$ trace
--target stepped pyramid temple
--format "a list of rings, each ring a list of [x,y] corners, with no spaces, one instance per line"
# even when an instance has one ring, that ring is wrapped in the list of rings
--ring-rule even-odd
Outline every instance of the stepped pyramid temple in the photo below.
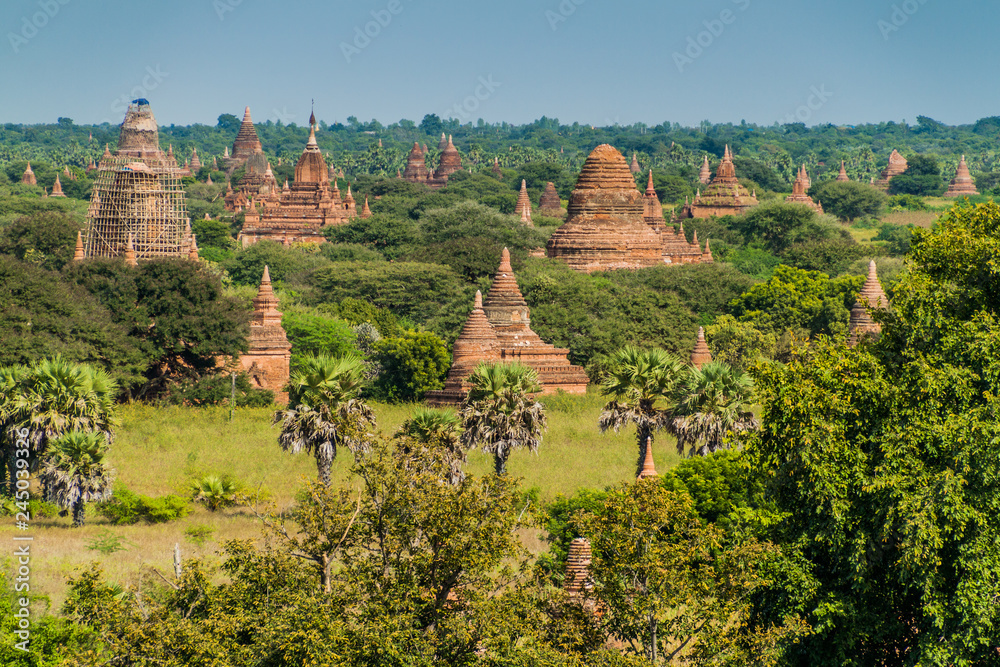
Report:
[[[177,173],[177,165],[172,155],[164,153],[159,149],[157,124],[147,99],[138,98],[130,104],[121,127],[117,150],[112,154],[106,149],[98,167],[94,182],[84,241],[84,253],[87,258],[129,256],[132,260],[165,257],[189,257],[192,240],[186,209],[185,194]]]
[[[282,391],[289,378],[291,345],[281,324],[281,312],[277,311],[278,300],[274,295],[269,274],[269,269],[266,265],[257,296],[253,300],[254,311],[250,322],[249,351],[239,358],[240,367],[248,374],[252,383],[258,388],[267,389],[275,392],[276,400],[283,402],[287,401],[287,394]]]
[[[663,262],[663,250],[660,236],[644,219],[645,206],[643,196],[636,187],[635,180],[622,154],[610,145],[604,144],[593,149],[585,162],[567,207],[567,221],[555,231],[547,242],[546,256],[564,260],[574,270],[589,272],[601,270],[655,266]]]
[[[795,182],[793,184],[793,190],[792,194],[785,198],[788,203],[800,203],[808,206],[821,215],[823,211],[821,204],[816,203],[806,192],[810,185],[809,178],[804,163],[798,172]]]
[[[690,364],[695,368],[700,370],[705,364],[709,363],[713,360],[704,335],[704,327],[699,326],[696,343],[692,351],[690,358]]]
[[[586,392],[588,377],[582,367],[571,365],[567,358],[568,350],[557,348],[543,341],[530,327],[530,310],[519,289],[511,267],[509,250],[504,248],[500,265],[485,301],[478,291],[473,310],[453,348],[453,363],[448,373],[444,389],[428,392],[425,398],[432,405],[460,404],[469,387],[465,380],[480,361],[516,361],[533,368],[537,371],[543,394],[562,390],[568,393],[581,394]]]
[[[223,165],[230,174],[249,159],[257,154],[262,154],[262,146],[253,124],[249,107],[247,106],[239,129],[233,145],[232,152],[223,157]]]
[[[955,178],[952,180],[944,196],[947,197],[957,197],[978,195],[979,193],[969,172],[964,155],[960,159]]]
[[[905,172],[908,167],[907,161],[894,149],[890,155],[887,167],[881,173],[879,179],[874,181],[873,185],[883,190],[887,190],[890,180],[894,177]]]
[[[230,176],[238,167],[244,167],[244,173],[238,182],[235,189],[229,184],[224,198],[226,210],[237,212],[247,209],[256,197],[270,195],[277,186],[273,173],[268,177],[270,167],[252,122],[249,107],[246,107],[242,123],[234,141],[232,154],[223,157],[223,164]]]
[[[693,202],[684,206],[682,217],[695,218],[706,218],[714,216],[740,215],[759,203],[754,192],[752,195],[737,179],[730,149],[727,145],[721,162],[714,177],[703,192],[699,190]]]
[[[844,161],[841,162],[840,170],[835,180],[838,182],[849,182],[850,180],[847,174]]]
[[[877,276],[876,263],[872,260],[869,265],[867,278],[850,313],[848,345],[853,347],[865,338],[877,338],[881,332],[881,325],[873,321],[870,311],[877,309],[888,309],[888,300]]]
[[[563,217],[564,213],[561,204],[561,200],[553,182],[548,182],[545,189],[541,195],[539,211],[542,215],[559,218]]]
[[[324,243],[325,239],[320,231],[324,227],[345,224],[357,215],[356,204],[349,188],[343,200],[335,181],[330,188],[328,167],[317,144],[315,134],[316,128],[315,117],[311,113],[309,138],[295,169],[294,180],[288,188],[278,188],[269,165],[265,171],[268,193],[251,199],[245,213],[245,222],[237,240],[245,247],[263,239],[289,244],[295,242]]]

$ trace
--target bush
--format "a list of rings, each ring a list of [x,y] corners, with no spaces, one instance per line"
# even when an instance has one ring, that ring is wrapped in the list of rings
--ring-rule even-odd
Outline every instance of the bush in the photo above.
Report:
[[[188,501],[178,496],[168,495],[155,498],[136,494],[120,484],[116,484],[113,498],[109,501],[98,503],[95,506],[97,513],[116,525],[132,525],[142,521],[148,524],[164,523],[182,518],[190,512]]]
[[[186,378],[169,386],[160,398],[162,404],[204,407],[228,404],[232,395],[232,376],[224,372],[195,378]],[[273,404],[275,395],[272,391],[254,387],[246,373],[242,372],[236,375],[236,407],[267,407]]]
[[[573,496],[558,495],[544,510],[544,526],[547,532],[546,540],[551,544],[549,551],[538,559],[538,569],[552,578],[553,583],[560,584],[565,570],[565,563],[572,540],[581,536],[574,523],[574,516],[579,512],[597,512],[602,508],[607,497],[607,492],[580,488]]]
[[[724,450],[707,456],[684,459],[678,466],[663,474],[661,478],[664,488],[673,491],[684,491],[693,499],[696,513],[707,523],[714,523],[725,529],[731,525],[731,515],[736,508],[758,506],[763,498],[764,484],[759,478],[749,475],[741,464],[742,452],[734,450]]]
[[[906,255],[909,251],[915,226],[911,224],[906,226],[896,225],[889,223],[885,223],[880,227],[879,232],[872,240],[884,242],[887,253],[891,256],[901,256]]]
[[[421,400],[426,391],[443,388],[445,376],[450,366],[451,359],[444,341],[433,333],[408,330],[400,337],[378,340],[373,347],[374,362],[382,369],[375,384],[376,395],[382,400],[410,402]]]
[[[229,474],[221,475],[210,474],[202,477],[192,482],[192,499],[197,502],[202,502],[212,512],[238,504],[238,497],[243,486]]]

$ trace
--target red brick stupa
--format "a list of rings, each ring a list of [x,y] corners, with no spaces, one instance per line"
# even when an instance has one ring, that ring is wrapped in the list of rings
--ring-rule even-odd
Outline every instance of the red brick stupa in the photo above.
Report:
[[[578,600],[584,596],[586,591],[592,588],[593,584],[590,580],[590,568],[592,560],[592,554],[590,541],[582,536],[573,539],[568,550],[565,575],[563,585],[565,590],[572,599]]]
[[[256,153],[262,153],[262,146],[253,124],[249,107],[247,106],[237,135],[234,141],[231,155],[224,156],[223,164],[230,173],[243,164]]]
[[[886,190],[892,178],[903,173],[907,170],[908,166],[906,159],[894,149],[890,155],[887,167],[882,171],[879,179],[874,181],[874,185],[882,190]]]
[[[448,374],[445,389],[426,393],[426,401],[435,405],[460,403],[468,389],[464,381],[480,361],[516,361],[535,369],[542,387],[541,393],[554,393],[558,390],[576,394],[585,393],[589,381],[583,368],[569,364],[568,350],[557,348],[543,341],[530,327],[530,310],[519,289],[511,267],[509,250],[504,248],[500,265],[484,303],[478,291],[474,307],[453,350],[453,364]]]
[[[402,178],[409,182],[426,184],[430,175],[425,163],[425,156],[418,142],[414,142],[413,147],[408,155],[406,168],[403,170]]]
[[[645,222],[643,196],[636,187],[635,181],[623,156],[612,146],[604,144],[595,148],[585,161],[575,188],[569,199],[567,221],[555,231],[548,241],[546,251],[548,257],[564,260],[572,269],[587,272],[613,269],[649,267],[663,263],[661,237]]]
[[[37,179],[35,174],[32,169],[29,161],[23,174],[21,179],[21,183],[27,185],[37,185]]]
[[[281,324],[281,313],[277,310],[278,300],[274,295],[269,274],[269,269],[266,265],[257,296],[253,300],[254,311],[251,318],[248,352],[239,358],[240,367],[247,373],[255,387],[274,391],[278,402],[287,402],[287,394],[283,390],[289,378],[291,345]]]
[[[756,195],[749,192],[737,179],[730,149],[727,144],[723,158],[718,168],[715,177],[703,192],[699,191],[692,203],[684,207],[682,217],[701,218],[729,215],[740,215],[758,204]]]
[[[461,157],[457,149],[452,142],[452,138],[449,134],[447,144],[440,156],[439,164],[428,184],[433,188],[440,188],[447,184],[448,177],[453,173],[462,169]]]
[[[562,218],[564,214],[559,195],[553,183],[548,181],[541,197],[540,202],[539,212],[543,215],[550,217]]]
[[[699,179],[700,183],[707,185],[711,182],[712,176],[708,158],[706,154],[703,159],[703,163],[701,167],[699,175]]]
[[[849,182],[850,180],[846,172],[845,163],[842,159],[840,167],[840,170],[835,180],[838,182]]]
[[[978,195],[979,193],[969,172],[964,155],[960,159],[955,178],[951,182],[948,189],[944,195],[946,197],[957,197]]]
[[[637,174],[641,173],[641,169],[637,160],[637,154],[633,152],[633,156],[630,165],[630,170],[633,174]]]
[[[61,197],[65,198],[66,196],[63,192],[59,176],[57,173],[53,186],[52,191],[49,195],[51,197]]]
[[[704,327],[699,326],[696,342],[690,357],[690,362],[693,367],[700,370],[705,364],[709,363],[713,360],[704,335]]]
[[[814,201],[806,192],[810,183],[806,169],[804,163],[798,172],[797,177],[793,185],[793,190],[792,194],[785,198],[788,203],[800,203],[808,206],[820,214],[823,214],[822,206]]]
[[[888,308],[888,300],[877,276],[876,264],[873,259],[869,264],[868,275],[866,280],[850,313],[848,345],[853,347],[864,338],[877,338],[881,332],[881,325],[875,322],[871,316],[871,310]]]

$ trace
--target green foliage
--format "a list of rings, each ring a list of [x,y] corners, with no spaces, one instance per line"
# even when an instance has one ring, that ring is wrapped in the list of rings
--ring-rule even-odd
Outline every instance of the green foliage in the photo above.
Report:
[[[722,315],[705,328],[706,338],[714,359],[744,370],[750,369],[761,359],[774,359],[778,351],[777,335],[772,331],[763,332],[751,322],[739,320],[730,315]]]
[[[763,249],[750,246],[729,251],[724,257],[725,263],[730,264],[740,272],[752,278],[760,280],[766,280],[770,278],[775,268],[782,263],[782,259]]]
[[[188,527],[184,531],[186,539],[191,542],[200,547],[204,546],[207,541],[210,540],[215,532],[215,528],[210,526],[201,524]]]
[[[355,218],[345,225],[328,227],[323,230],[324,235],[331,243],[360,245],[377,251],[389,259],[396,259],[409,249],[417,240],[419,236],[417,225],[412,220],[382,213],[376,212],[369,218]]]
[[[386,257],[381,253],[364,245],[357,243],[323,243],[320,248],[320,254],[332,262],[370,262],[385,261]]]
[[[272,281],[286,281],[298,275],[329,264],[323,256],[293,247],[287,248],[277,242],[264,240],[253,244],[235,254],[233,258],[223,262],[223,266],[235,284],[255,286],[260,284],[265,266],[268,266]]]
[[[888,204],[890,210],[895,211],[907,210],[914,211],[926,211],[930,209],[921,198],[910,194],[900,194],[889,197]]]
[[[818,271],[831,275],[837,275],[846,270],[848,266],[859,258],[871,255],[871,248],[860,245],[848,237],[817,241],[809,241],[797,244],[787,249],[783,256],[783,263],[809,271]]]
[[[87,541],[87,550],[96,551],[106,556],[109,556],[121,551],[126,551],[135,545],[126,540],[124,536],[116,534],[109,529],[104,529],[92,538]]]
[[[563,584],[567,556],[571,542],[576,538],[582,536],[576,523],[575,519],[580,512],[594,513],[602,507],[607,498],[607,492],[588,489],[581,489],[571,496],[559,495],[544,508],[543,526],[546,531],[546,540],[549,544],[549,550],[540,556],[537,566],[557,585]]]
[[[802,204],[777,201],[763,203],[751,209],[743,215],[732,218],[732,224],[748,241],[762,244],[763,249],[774,254],[780,254],[794,244],[803,242],[835,238],[839,236],[839,228],[819,216],[811,207]]]
[[[191,483],[192,499],[196,502],[201,502],[212,512],[238,504],[238,495],[242,489],[242,485],[230,475],[219,475],[211,474],[200,477]]]
[[[863,282],[862,277],[848,276],[832,280],[826,274],[816,271],[809,271],[781,265],[776,269],[770,281],[755,285],[742,295],[733,301],[730,307],[733,315],[744,322],[750,322],[761,331],[779,334],[787,330],[802,331],[811,337],[821,334],[836,336],[846,335],[850,308]]]
[[[703,522],[714,524],[726,531],[733,526],[736,510],[755,509],[763,503],[764,482],[753,474],[744,461],[743,453],[735,450],[723,450],[706,456],[692,457],[684,460],[676,467],[662,474],[661,478],[664,488],[671,491],[684,491],[692,498],[694,509]]]
[[[826,212],[835,216],[841,220],[850,221],[860,217],[880,217],[888,201],[887,196],[879,190],[865,183],[828,181],[813,186],[809,192],[813,199],[821,202]]]
[[[230,227],[226,222],[219,220],[211,220],[197,219],[192,222],[192,232],[194,233],[199,249],[209,248],[230,249],[236,246],[235,241],[231,234]]]
[[[410,402],[421,400],[426,391],[443,388],[445,376],[450,366],[451,359],[444,341],[433,333],[416,331],[411,329],[403,332],[400,337],[384,338],[374,344],[374,360],[382,368],[374,387],[378,396],[395,401]]]
[[[232,397],[232,375],[226,371],[194,378],[184,378],[177,382],[169,384],[160,396],[159,402],[168,405],[183,405],[203,407],[222,405],[228,405]],[[235,406],[240,407],[268,407],[274,403],[274,392],[253,386],[246,372],[236,373]]]
[[[19,218],[0,232],[0,254],[7,254],[49,270],[59,270],[73,258],[77,234],[81,227],[75,219],[61,212],[55,211],[46,211]]]
[[[711,361],[698,368],[692,368],[686,373],[677,389],[675,403],[669,412],[672,418],[667,428],[676,436],[677,452],[682,455],[687,447],[688,456],[698,455],[703,456],[720,451],[724,445],[732,445],[732,440],[738,441],[740,435],[756,429],[760,423],[751,411],[755,397],[753,379],[741,370],[719,361]]]
[[[905,226],[886,223],[879,228],[879,232],[872,240],[885,243],[885,248],[888,255],[895,257],[906,255],[910,248],[913,233],[916,228],[913,224]]]
[[[96,504],[97,513],[115,525],[133,525],[141,521],[147,524],[164,523],[182,518],[190,512],[187,500],[178,496],[168,495],[156,498],[137,494],[120,484],[115,484],[112,500]]]
[[[87,626],[49,613],[49,600],[33,594],[23,588],[23,582],[12,581],[7,573],[11,569],[5,565],[4,571],[0,573],[0,664],[11,667],[62,667],[84,652],[93,648],[96,634]],[[22,625],[24,609],[30,612],[27,630]],[[27,601],[29,606],[23,607],[20,601]]]
[[[300,359],[306,356],[324,354],[332,356],[339,356],[346,353],[357,352],[355,341],[356,336],[350,325],[342,319],[330,316],[317,310],[308,311],[300,308],[286,310],[282,317],[282,325],[291,344],[293,353],[292,365],[297,366]]]

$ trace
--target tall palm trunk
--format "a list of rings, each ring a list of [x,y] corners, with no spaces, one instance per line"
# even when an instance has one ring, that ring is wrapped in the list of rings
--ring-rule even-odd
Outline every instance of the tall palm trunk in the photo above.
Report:
[[[322,448],[316,449],[316,459],[319,479],[324,486],[329,487],[331,484],[331,473],[333,457],[323,453]]]
[[[76,527],[82,527],[85,523],[85,503],[82,499],[77,501],[72,505],[73,525]]]
[[[494,463],[495,473],[498,477],[506,474],[506,458],[496,454],[494,456]]]
[[[653,430],[649,420],[645,418],[636,423],[636,427],[638,447],[638,457],[636,467],[636,477],[637,479],[643,470],[646,454],[646,450],[652,436]]]

